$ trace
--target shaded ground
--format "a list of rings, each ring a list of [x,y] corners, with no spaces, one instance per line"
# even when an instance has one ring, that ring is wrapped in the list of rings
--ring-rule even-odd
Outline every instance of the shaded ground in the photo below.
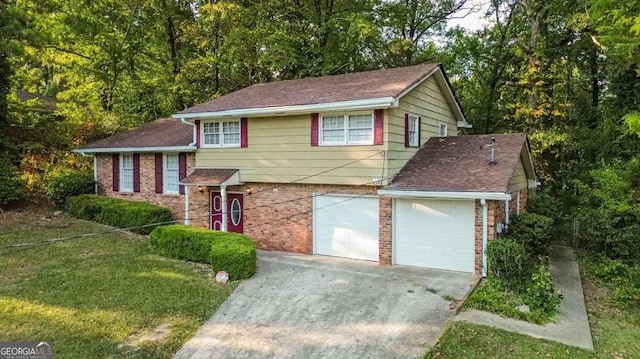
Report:
[[[446,323],[453,316],[449,309],[452,298],[461,299],[474,281],[473,275],[404,267],[381,267],[376,263],[317,256],[308,256],[274,252],[259,252],[259,271],[255,277],[242,283],[214,315],[178,353],[175,359],[221,358],[421,358],[427,348],[434,345]]]

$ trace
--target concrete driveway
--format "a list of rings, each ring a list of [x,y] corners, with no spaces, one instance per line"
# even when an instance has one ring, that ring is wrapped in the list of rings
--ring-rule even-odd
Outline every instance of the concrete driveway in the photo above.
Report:
[[[473,275],[398,266],[382,267],[376,263],[336,258],[261,251],[259,255],[259,269],[257,275],[241,284],[237,289],[173,359],[228,358],[422,358],[427,349],[435,344],[446,323],[452,316],[449,310],[450,301],[444,298],[462,298],[474,281]]]

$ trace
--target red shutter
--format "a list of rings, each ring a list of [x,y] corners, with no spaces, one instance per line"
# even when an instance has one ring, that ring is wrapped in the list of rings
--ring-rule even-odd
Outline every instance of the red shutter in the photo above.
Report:
[[[179,181],[182,181],[186,176],[186,153],[179,153]],[[179,189],[179,193],[181,194],[185,194],[185,186],[180,184]]]
[[[240,137],[241,143],[241,147],[245,148],[248,147],[248,137],[247,122],[247,118],[241,118],[240,123],[241,136]]]
[[[421,117],[418,117],[417,135],[418,141],[418,147],[422,146],[421,145]]]
[[[374,112],[374,145],[382,145],[384,141],[384,126],[383,122],[384,114],[384,109],[376,109]]]
[[[136,192],[140,192],[140,154],[133,154],[133,191]]]
[[[319,117],[318,113],[312,113],[311,116],[311,146],[318,146],[319,141]]]
[[[120,173],[119,158],[119,154],[112,154],[112,190],[115,192],[119,191]]]
[[[163,193],[163,154],[161,153],[155,153],[155,192],[158,193]]]
[[[200,140],[201,136],[200,132],[201,128],[200,124],[201,124],[200,120],[195,120],[196,132],[196,147],[199,148],[200,148],[201,145]]]
[[[405,113],[405,137],[404,141],[405,143],[405,147],[409,147],[410,145],[410,127],[409,114]]]

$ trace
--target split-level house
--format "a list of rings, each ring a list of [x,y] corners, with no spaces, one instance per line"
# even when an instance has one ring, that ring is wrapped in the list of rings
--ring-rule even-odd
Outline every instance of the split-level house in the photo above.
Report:
[[[525,209],[528,190],[537,183],[525,134],[458,136],[459,130],[470,127],[440,64],[424,64],[407,67],[257,84],[184,110],[174,115],[87,145],[76,151],[94,155],[99,194],[160,204],[170,208],[176,217],[188,224],[219,230],[246,233],[262,249],[335,256],[374,261],[387,265],[399,264],[483,274],[486,267],[484,248],[508,225],[509,217]]]

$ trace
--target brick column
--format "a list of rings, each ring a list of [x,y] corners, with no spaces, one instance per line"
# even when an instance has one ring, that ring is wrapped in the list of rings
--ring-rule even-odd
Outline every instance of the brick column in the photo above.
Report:
[[[392,198],[383,196],[379,196],[379,265],[392,265],[392,249],[391,245],[392,241]]]

